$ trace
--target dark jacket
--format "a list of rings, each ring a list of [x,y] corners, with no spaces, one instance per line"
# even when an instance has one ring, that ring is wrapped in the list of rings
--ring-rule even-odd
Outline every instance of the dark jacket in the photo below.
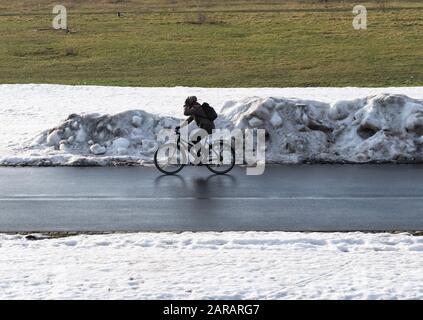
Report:
[[[207,131],[209,133],[207,134],[212,134],[212,130],[216,128],[215,127],[214,122],[208,119],[205,112],[200,104],[197,102],[190,106],[186,105],[184,107],[184,115],[190,117],[187,119],[188,123],[191,123],[194,119],[197,125],[197,126]]]

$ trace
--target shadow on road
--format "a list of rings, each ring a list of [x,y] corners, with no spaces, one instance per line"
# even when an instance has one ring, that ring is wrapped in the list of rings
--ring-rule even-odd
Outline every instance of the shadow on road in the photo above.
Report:
[[[237,178],[232,175],[219,175],[213,174],[206,177],[185,177],[182,175],[160,175],[154,180],[156,192],[160,193],[162,191],[168,193],[170,188],[174,188],[174,193],[178,194],[178,189],[180,194],[186,197],[193,197],[201,199],[207,199],[218,196],[223,197],[232,193],[237,186]]]

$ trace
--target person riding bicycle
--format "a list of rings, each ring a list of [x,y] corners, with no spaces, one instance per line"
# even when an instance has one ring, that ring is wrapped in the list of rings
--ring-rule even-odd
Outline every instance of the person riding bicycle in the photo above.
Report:
[[[184,115],[189,117],[181,125],[181,127],[176,127],[175,129],[177,133],[179,133],[179,129],[188,125],[194,120],[198,127],[206,131],[209,136],[209,138],[212,133],[213,129],[215,129],[214,121],[217,117],[217,114],[213,108],[206,102],[202,104],[198,103],[196,96],[190,96],[185,100],[184,109]],[[198,139],[192,141],[196,146],[202,139],[201,135],[196,138]],[[197,155],[200,156],[201,150],[197,150]]]
[[[185,100],[184,113],[189,118],[183,122],[180,127],[175,127],[175,131],[177,138],[175,142],[169,142],[164,144],[158,148],[154,155],[154,162],[156,166],[162,173],[169,174],[177,174],[187,164],[204,165],[211,171],[216,174],[224,174],[230,171],[235,165],[235,152],[230,142],[226,142],[221,137],[214,143],[212,135],[215,128],[214,121],[217,117],[215,110],[207,103],[200,104],[195,96],[190,96]],[[181,137],[180,128],[188,126],[193,121],[208,134],[205,137],[204,132],[194,132],[193,136],[195,141],[186,141],[187,137]],[[185,152],[177,152],[179,150],[189,151],[194,158],[185,155]],[[198,144],[204,139],[204,146]],[[196,158],[193,150],[198,154]]]
[[[217,117],[215,110],[206,102],[202,104],[198,103],[197,97],[193,96],[189,96],[185,101],[184,110],[184,115],[189,117],[182,125],[182,127],[189,124],[194,120],[199,128],[204,129],[208,134],[212,134],[212,130],[215,129],[214,121]]]

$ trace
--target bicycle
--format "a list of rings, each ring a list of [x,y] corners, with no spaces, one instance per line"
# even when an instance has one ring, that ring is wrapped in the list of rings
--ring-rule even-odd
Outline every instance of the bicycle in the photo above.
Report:
[[[175,132],[177,136],[176,143],[170,142],[164,144],[158,148],[154,155],[154,164],[158,170],[167,175],[172,175],[181,171],[188,162],[191,149],[196,145],[189,141],[182,139],[178,128],[176,128]],[[235,150],[229,142],[221,139],[216,143],[208,143],[206,148],[209,152],[208,158],[206,163],[202,163],[205,157],[199,152],[197,156],[202,158],[201,159],[198,165],[204,165],[212,172],[216,174],[225,174],[232,170],[235,164]]]

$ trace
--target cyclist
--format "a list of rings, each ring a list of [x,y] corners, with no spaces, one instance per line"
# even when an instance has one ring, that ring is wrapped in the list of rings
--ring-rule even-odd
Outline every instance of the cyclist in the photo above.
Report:
[[[189,117],[181,125],[182,128],[188,125],[193,121],[195,121],[198,127],[206,131],[208,135],[212,134],[213,129],[215,129],[214,121],[217,117],[217,114],[213,108],[206,102],[202,104],[198,103],[196,96],[190,96],[185,100],[184,111],[184,115]],[[196,140],[192,141],[192,143],[197,144],[201,141],[202,137],[198,136]],[[197,152],[197,156],[200,157],[201,151],[200,148]],[[177,133],[179,133],[180,127],[176,127],[175,129]]]
[[[181,150],[181,144],[185,148],[188,143],[188,151],[192,151],[192,143],[196,146],[205,137],[197,136],[197,140],[191,142],[185,141],[180,136],[180,128],[185,127],[193,121],[208,134],[207,138],[206,146],[208,150],[208,155],[201,156],[202,151],[204,151],[203,146],[197,150],[197,158],[192,163],[197,165],[201,165],[205,164],[209,170],[216,174],[224,174],[230,171],[235,166],[235,153],[234,149],[230,143],[225,143],[223,139],[219,139],[220,143],[216,144],[210,142],[212,133],[215,128],[214,121],[217,117],[215,110],[207,103],[199,104],[196,96],[190,96],[185,100],[184,113],[188,118],[179,126],[175,128],[175,133],[179,136],[176,143],[170,143],[162,145],[156,152],[154,156],[154,161],[157,168],[162,172],[166,174],[176,174],[184,167],[185,163],[180,161],[181,158],[175,150]],[[231,152],[228,159],[224,152],[226,150]],[[172,162],[172,158],[177,161]]]
[[[206,103],[201,104],[197,102],[197,97],[193,96],[189,96],[185,101],[184,110],[184,115],[189,117],[181,126],[182,127],[186,126],[194,120],[199,128],[204,129],[208,134],[212,134],[212,130],[215,129],[214,121],[217,117],[215,110]],[[175,128],[179,129],[180,127]]]

